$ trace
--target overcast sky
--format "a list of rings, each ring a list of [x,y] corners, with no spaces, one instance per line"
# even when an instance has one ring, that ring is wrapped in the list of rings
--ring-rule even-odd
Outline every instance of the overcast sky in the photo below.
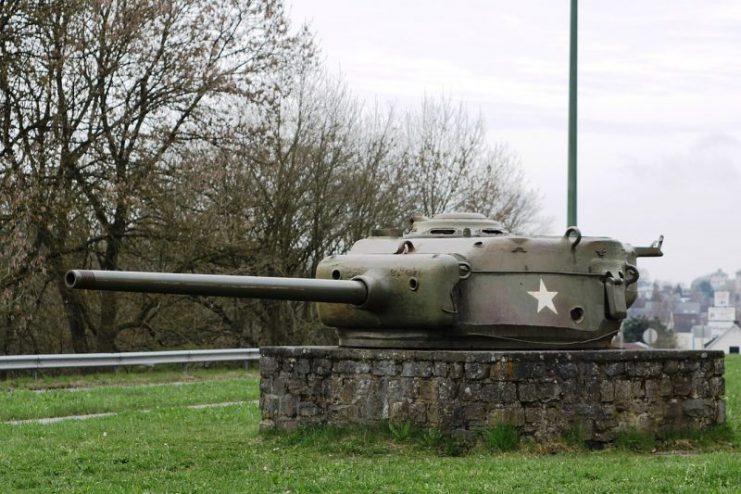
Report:
[[[737,0],[678,0],[624,1],[592,0],[579,3],[579,227],[585,235],[608,236],[636,245],[648,245],[661,234],[665,234],[664,258],[639,261],[653,279],[689,283],[693,278],[721,268],[731,276],[741,269],[741,3]],[[491,142],[506,142],[521,158],[529,183],[541,193],[544,215],[552,218],[550,234],[562,233],[566,226],[569,1],[519,1],[287,0],[295,23],[307,22],[311,25],[331,71],[341,72],[354,93],[365,99],[404,107],[418,103],[425,96],[445,95],[461,101],[484,118]]]

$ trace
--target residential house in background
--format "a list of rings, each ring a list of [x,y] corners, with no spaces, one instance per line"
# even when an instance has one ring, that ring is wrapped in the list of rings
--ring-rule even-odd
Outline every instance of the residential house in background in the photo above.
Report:
[[[693,280],[689,289],[680,285],[672,286],[667,284],[661,285],[640,280],[638,286],[638,298],[628,312],[628,317],[645,317],[651,320],[656,319],[675,334],[678,347],[683,349],[722,348],[728,353],[738,349],[737,338],[741,336],[741,329],[738,323],[741,306],[741,269],[732,277],[720,270]]]

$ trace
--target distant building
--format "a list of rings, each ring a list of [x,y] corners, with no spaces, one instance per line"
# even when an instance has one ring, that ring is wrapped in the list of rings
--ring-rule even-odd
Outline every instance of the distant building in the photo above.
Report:
[[[702,318],[699,312],[695,313],[683,313],[674,311],[671,315],[669,323],[667,327],[677,333],[690,333],[693,327],[702,324]]]
[[[677,348],[690,350],[701,349],[714,338],[713,333],[709,327],[704,325],[697,325],[692,327],[689,332],[675,332],[675,335],[677,343]]]
[[[638,306],[632,306],[628,312],[628,316],[637,318],[644,317],[648,319],[658,318],[660,319],[664,312],[663,304],[664,303],[650,300],[646,300],[643,304],[635,304]]]
[[[730,307],[730,292],[725,290],[717,290],[714,294],[714,307]]]
[[[719,268],[715,273],[711,274],[709,278],[710,285],[712,286],[713,290],[720,290],[726,287],[728,283],[729,279],[728,275]]]
[[[683,301],[675,304],[674,308],[673,313],[678,314],[695,314],[699,315],[701,312],[701,308],[700,304],[696,302],[687,301]]]
[[[740,353],[741,345],[741,329],[738,325],[734,324],[723,333],[715,337],[706,344],[704,348],[711,350],[722,350],[727,354],[736,354]]]

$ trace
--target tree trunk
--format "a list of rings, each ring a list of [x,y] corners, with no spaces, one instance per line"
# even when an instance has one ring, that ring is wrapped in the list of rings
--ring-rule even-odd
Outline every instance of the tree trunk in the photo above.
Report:
[[[100,309],[100,324],[97,336],[97,350],[103,352],[117,352],[117,347],[115,342],[117,334],[116,322],[118,311],[118,297],[121,295],[115,292],[103,291],[100,294],[101,311]],[[116,216],[116,220],[112,226],[112,232],[107,242],[105,253],[101,261],[101,268],[105,270],[117,270],[121,244],[124,234],[124,223],[123,218],[125,215],[121,212],[124,208],[120,203]]]
[[[84,313],[84,306],[79,294],[67,288],[63,280],[63,274],[58,274],[56,283],[58,291],[62,300],[65,313],[67,319],[73,347],[74,353],[87,353],[89,349],[88,343],[86,337],[86,329]]]
[[[100,294],[101,311],[100,314],[100,325],[97,337],[97,351],[102,352],[114,352],[118,351],[115,341],[117,336],[116,321],[118,310],[118,298],[119,294],[114,292],[104,291]]]

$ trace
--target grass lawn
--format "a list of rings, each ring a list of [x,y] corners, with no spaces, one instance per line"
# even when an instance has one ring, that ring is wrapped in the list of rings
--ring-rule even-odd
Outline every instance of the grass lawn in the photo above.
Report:
[[[170,381],[194,383],[167,385],[156,373],[108,378],[101,387],[102,377],[78,377],[74,384],[77,388],[96,383],[96,388],[33,392],[30,380],[4,384],[0,412],[4,420],[107,411],[119,412],[115,416],[44,424],[0,425],[0,492],[28,491],[49,492],[499,492],[741,492],[741,459],[739,441],[741,425],[741,357],[727,359],[728,422],[736,438],[699,446],[686,441],[669,442],[654,452],[637,453],[619,448],[597,451],[569,447],[550,455],[541,448],[526,445],[513,452],[495,453],[481,446],[456,457],[457,450],[441,448],[438,438],[425,435],[404,439],[386,430],[345,431],[330,429],[289,434],[259,434],[258,386],[257,374],[253,371],[171,373]],[[182,405],[236,401],[243,403],[217,408],[190,409]]]

